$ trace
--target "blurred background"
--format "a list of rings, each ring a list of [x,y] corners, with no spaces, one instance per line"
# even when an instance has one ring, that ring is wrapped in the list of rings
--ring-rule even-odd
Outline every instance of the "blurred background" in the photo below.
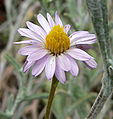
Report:
[[[25,56],[18,55],[18,49],[25,45],[14,45],[13,42],[16,41],[26,40],[27,38],[20,36],[16,30],[20,27],[26,27],[25,21],[30,21],[38,25],[37,16],[38,13],[42,13],[46,18],[46,13],[49,12],[54,19],[55,10],[57,10],[64,24],[71,24],[71,30],[69,34],[73,33],[75,31],[82,30],[86,30],[90,32],[90,33],[94,33],[94,31],[87,9],[85,1],[81,0],[0,0],[0,119],[9,119],[10,115],[10,110],[13,112],[10,119],[43,119],[45,113],[45,109],[47,102],[48,94],[50,90],[51,81],[46,80],[45,74],[43,72],[39,77],[33,78],[30,70],[29,73],[25,74],[22,73],[22,67],[25,60]],[[93,48],[87,52],[92,55],[95,59],[98,64],[97,68],[92,70],[88,69],[82,62],[78,62],[80,70],[78,77],[73,77],[70,73],[66,73],[67,81],[65,85],[59,84],[57,88],[56,93],[52,107],[51,119],[84,119],[87,115],[90,110],[93,103],[101,87],[101,79],[103,75],[103,68],[102,61],[99,50],[98,43],[92,44]],[[103,109],[97,118],[98,119],[113,119],[113,98],[107,101]],[[113,34],[113,0],[107,0],[108,11],[109,23],[109,30],[112,47],[113,45],[113,40],[112,42]],[[22,81],[24,85],[24,93],[23,91],[24,99],[16,106],[18,107],[14,108],[15,101],[19,91],[20,87],[20,82]]]

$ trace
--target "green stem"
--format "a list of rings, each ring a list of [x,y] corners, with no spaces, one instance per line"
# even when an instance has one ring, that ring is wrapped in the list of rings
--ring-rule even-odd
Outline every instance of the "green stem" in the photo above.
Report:
[[[54,76],[52,81],[51,88],[48,100],[48,102],[46,110],[45,119],[49,119],[49,118],[51,107],[53,100],[55,92],[57,86],[59,81],[58,81],[56,77]]]

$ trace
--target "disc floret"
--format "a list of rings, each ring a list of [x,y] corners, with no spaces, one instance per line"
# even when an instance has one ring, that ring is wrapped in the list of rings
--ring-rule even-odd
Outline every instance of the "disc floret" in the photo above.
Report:
[[[68,49],[69,49],[70,45],[70,40],[67,35],[68,34],[64,32],[63,26],[60,27],[60,25],[55,25],[50,32],[46,37],[46,49],[50,50],[51,53],[56,55],[59,54],[63,53],[64,52]]]

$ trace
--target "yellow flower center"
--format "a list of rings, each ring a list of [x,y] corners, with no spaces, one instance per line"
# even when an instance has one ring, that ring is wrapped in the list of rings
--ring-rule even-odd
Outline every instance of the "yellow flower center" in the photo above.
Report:
[[[60,25],[55,26],[57,25],[55,25],[48,35],[46,37],[46,48],[51,51],[51,53],[55,54],[56,55],[61,53],[65,51],[69,48],[70,44],[70,40],[67,35],[64,31],[63,26],[61,28]]]

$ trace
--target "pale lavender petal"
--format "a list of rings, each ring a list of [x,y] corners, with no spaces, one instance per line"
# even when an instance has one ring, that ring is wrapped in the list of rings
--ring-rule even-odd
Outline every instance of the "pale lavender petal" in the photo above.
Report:
[[[28,70],[29,72],[30,67],[36,62],[32,61],[29,61],[31,62],[26,61],[23,66],[23,71],[25,74]]]
[[[85,35],[80,35],[75,38],[70,40],[71,46],[78,44],[92,44],[96,42],[96,38],[95,34],[83,34]]]
[[[93,47],[87,44],[80,44],[75,46],[78,48],[84,50],[88,50],[93,48]]]
[[[61,65],[59,66],[63,69],[61,70],[68,71],[71,69],[70,61],[66,55],[62,54],[57,57],[57,62]]]
[[[18,31],[21,35],[22,36],[24,36],[32,39],[35,40],[42,42],[41,37],[36,34],[30,30],[26,28],[19,28]]]
[[[63,27],[64,28],[64,32],[68,33],[68,32],[70,29],[71,25],[68,24]]]
[[[56,56],[49,55],[51,56],[49,58],[48,56],[47,62],[45,68],[45,73],[48,80],[52,79],[53,75],[54,75],[56,66]]]
[[[60,67],[60,63],[59,65],[57,61],[56,62],[56,66],[55,75],[58,80],[63,84],[66,82],[66,78],[65,73]]]
[[[42,72],[46,64],[46,63],[48,56],[47,54],[46,56],[45,56],[37,61],[35,63],[32,69],[32,75],[37,76]]]
[[[72,48],[68,50],[67,49],[67,54],[76,59],[81,61],[85,61],[90,59],[93,58],[93,57],[89,55],[89,54],[82,50],[77,48]]]
[[[59,16],[57,10],[55,14],[55,19],[56,25],[64,26],[63,25],[63,24]]]
[[[19,49],[18,53],[22,55],[29,55],[35,51],[38,51],[36,50],[41,49],[41,46],[37,45],[29,45],[31,46],[26,46]]]
[[[40,42],[35,40],[23,40],[25,41],[13,42],[13,44],[37,44],[35,43],[40,44]]]
[[[77,31],[73,33],[68,37],[72,40],[81,35],[88,34],[90,33],[87,31]]]
[[[71,64],[71,68],[70,72],[73,76],[77,76],[79,72],[79,68],[76,62],[72,57],[68,56],[69,59]]]
[[[97,64],[94,59],[91,59],[83,62],[91,69],[98,67],[97,66]]]
[[[51,29],[49,24],[46,19],[45,19],[43,15],[39,14],[38,15],[37,17],[38,21],[43,28],[46,32],[48,34],[49,33]]]
[[[48,51],[45,49],[37,49],[37,50],[31,53],[27,58],[28,61],[35,61],[40,59],[46,55],[47,53],[48,55]]]
[[[28,28],[32,31],[38,35],[43,39],[45,39],[46,35],[47,35],[45,31],[39,26],[34,24],[31,22],[27,21],[26,23]]]
[[[96,42],[96,38],[92,36],[93,37],[89,37],[85,38],[85,37],[82,39],[77,40],[79,41],[75,41],[75,44],[92,44]],[[81,40],[81,41],[80,42],[80,40]]]
[[[51,28],[54,27],[55,23],[49,13],[47,13],[47,18]]]

